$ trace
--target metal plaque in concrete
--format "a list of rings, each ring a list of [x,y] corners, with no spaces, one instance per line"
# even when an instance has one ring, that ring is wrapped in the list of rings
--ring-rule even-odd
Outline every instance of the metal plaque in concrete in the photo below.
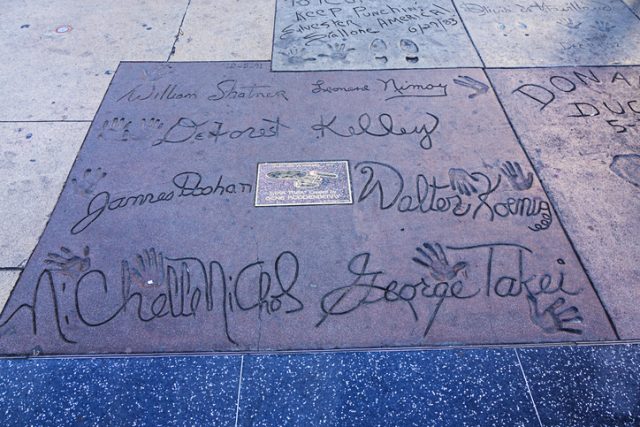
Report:
[[[258,163],[256,190],[256,206],[278,206],[348,204],[352,204],[351,183],[349,173],[349,166],[347,161],[325,161],[317,162]]]
[[[638,291],[640,284],[640,227],[640,67],[582,67],[530,70],[491,70],[490,75],[524,145],[557,205],[564,223],[579,252],[604,303],[623,338],[640,338],[640,313],[637,302]]]
[[[515,137],[482,69],[417,71],[269,73],[269,62],[231,62],[227,63],[121,63],[83,145],[47,227],[0,316],[0,353],[5,354],[51,354],[328,349],[495,343],[611,340],[616,335],[542,188]],[[264,187],[275,203],[260,203]]]
[[[277,0],[272,56],[272,68],[276,71],[308,70],[383,69],[470,67],[482,65],[454,5],[451,0],[406,1],[402,0],[387,0],[383,2],[374,0]]]
[[[535,0],[531,1],[479,0],[457,0],[456,4],[467,28],[486,65],[490,67],[515,67],[569,65],[603,65],[636,64],[640,62],[640,22],[631,10],[620,0]]]

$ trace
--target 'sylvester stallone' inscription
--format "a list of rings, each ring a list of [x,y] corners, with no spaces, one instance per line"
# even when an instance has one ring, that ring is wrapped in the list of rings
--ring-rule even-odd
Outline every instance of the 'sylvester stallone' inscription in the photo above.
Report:
[[[277,0],[276,9],[272,63],[274,71],[362,69],[383,69],[473,66],[481,64],[454,5],[450,0],[426,0],[409,2],[405,0],[386,0],[382,2],[362,1],[347,2],[340,0],[321,1]]]

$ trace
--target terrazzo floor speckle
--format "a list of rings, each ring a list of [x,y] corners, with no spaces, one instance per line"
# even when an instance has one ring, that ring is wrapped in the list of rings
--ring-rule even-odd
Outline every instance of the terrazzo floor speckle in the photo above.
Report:
[[[415,426],[428,425],[453,426],[488,425],[535,425],[537,420],[515,353],[511,350],[349,353],[245,357],[240,410],[238,425],[248,426],[301,425],[392,425]]]
[[[0,361],[0,412],[3,416],[3,425],[86,426],[133,425],[300,426],[318,425],[333,426],[357,425],[372,426],[636,426],[640,421],[640,345],[584,346],[508,349],[460,349],[429,351],[300,353],[284,355],[206,356],[185,356],[79,359],[13,359]]]
[[[65,425],[100,426],[123,425],[233,425],[241,361],[240,357],[158,357],[151,358],[2,360],[0,364],[0,412],[3,416],[2,424],[6,426],[44,425],[61,426]]]
[[[520,359],[525,372],[543,424],[547,426],[640,426],[640,354],[638,345],[621,345],[617,346],[576,347],[556,347],[519,350]]]

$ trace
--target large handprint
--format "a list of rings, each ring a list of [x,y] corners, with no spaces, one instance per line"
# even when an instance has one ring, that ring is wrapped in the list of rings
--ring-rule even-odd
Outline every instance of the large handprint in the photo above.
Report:
[[[468,196],[472,193],[477,193],[478,191],[477,184],[480,180],[470,174],[465,170],[461,168],[450,168],[448,172],[450,183],[450,187],[462,195]]]
[[[279,51],[278,53],[284,56],[289,64],[301,64],[307,61],[314,61],[317,59],[313,57],[306,57],[306,48],[297,49],[297,47],[293,47],[286,51]]]
[[[129,136],[130,132],[131,121],[125,118],[121,117],[115,117],[111,120],[104,120],[98,136],[99,139],[103,139],[119,141],[128,141]]]
[[[513,188],[517,190],[522,191],[530,189],[533,183],[533,175],[530,171],[525,178],[525,175],[519,163],[508,161],[502,164],[501,170],[503,174],[507,177],[511,184]]]
[[[154,287],[164,285],[165,279],[164,258],[162,252],[157,253],[154,248],[144,250],[141,254],[137,254],[135,263],[131,267],[126,259],[122,261],[123,278],[128,287],[135,285],[145,287]]]
[[[543,310],[540,312],[539,299],[530,292],[527,296],[530,312],[530,316],[533,322],[545,332],[550,333],[565,332],[575,334],[581,334],[582,330],[575,327],[568,327],[567,324],[577,324],[582,323],[583,319],[577,307],[573,306],[562,309],[567,301],[561,296]]]
[[[467,262],[459,262],[452,266],[450,266],[446,256],[440,244],[436,243],[432,245],[426,242],[420,247],[415,248],[421,257],[413,257],[412,260],[422,266],[427,268],[434,279],[438,281],[447,281],[456,277],[459,272],[466,276],[466,272]]]
[[[71,182],[74,186],[77,193],[83,196],[87,196],[92,195],[101,180],[107,176],[107,173],[103,171],[102,167],[99,167],[95,169],[89,168],[85,169],[84,173],[80,176],[72,178]]]
[[[44,263],[50,266],[50,270],[54,271],[58,271],[62,274],[69,276],[79,275],[81,273],[88,271],[91,265],[91,261],[89,255],[89,246],[84,246],[82,255],[76,255],[68,248],[63,245],[60,249],[60,253],[48,252],[46,260],[45,258]]]
[[[323,54],[325,53],[318,54],[318,57],[326,57],[335,60],[346,61],[349,52],[356,50],[355,48],[347,48],[345,43],[336,43],[332,45],[327,43],[329,50],[329,54]]]

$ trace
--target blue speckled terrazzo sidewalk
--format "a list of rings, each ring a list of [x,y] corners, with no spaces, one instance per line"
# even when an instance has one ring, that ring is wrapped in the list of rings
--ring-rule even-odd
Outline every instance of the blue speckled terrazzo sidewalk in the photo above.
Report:
[[[4,426],[46,425],[101,426],[123,425],[308,426],[370,426],[633,426],[640,425],[640,345],[616,345],[591,347],[555,347],[516,349],[435,350],[427,351],[314,353],[260,356],[201,356],[76,359],[7,359],[0,361],[0,411]]]

